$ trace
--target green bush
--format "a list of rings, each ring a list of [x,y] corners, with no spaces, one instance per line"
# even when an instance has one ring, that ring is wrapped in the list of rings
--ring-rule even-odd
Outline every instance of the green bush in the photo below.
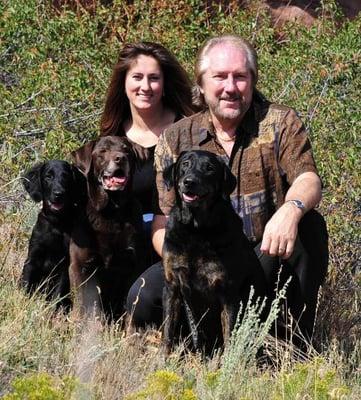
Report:
[[[159,399],[170,400],[197,400],[197,397],[191,388],[189,388],[181,377],[174,372],[163,370],[158,370],[147,377],[147,384],[145,389],[126,397],[126,400],[155,400]]]
[[[11,393],[3,396],[3,400],[69,400],[76,387],[76,382],[74,378],[70,377],[65,377],[61,380],[56,379],[45,373],[37,374],[14,379]]]
[[[348,388],[341,384],[335,369],[328,367],[321,358],[315,358],[312,362],[306,363],[300,363],[295,365],[292,371],[282,372],[279,377],[278,384],[272,399],[276,400],[287,399],[292,400],[298,398],[304,398],[307,396],[320,400],[337,399],[345,399],[350,392]]]

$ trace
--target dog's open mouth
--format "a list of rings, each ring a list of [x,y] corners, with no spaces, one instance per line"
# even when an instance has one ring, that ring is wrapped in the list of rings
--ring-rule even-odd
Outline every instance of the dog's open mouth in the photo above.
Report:
[[[192,203],[203,199],[207,196],[205,195],[198,195],[191,192],[183,192],[182,195],[182,199],[187,203]]]
[[[52,202],[48,200],[47,203],[48,206],[51,210],[56,212],[57,211],[61,211],[64,207],[64,203],[62,202]]]
[[[102,180],[102,184],[104,188],[104,189],[114,191],[119,190],[123,190],[128,182],[128,178],[125,176],[114,176],[116,175],[111,176],[103,175]]]

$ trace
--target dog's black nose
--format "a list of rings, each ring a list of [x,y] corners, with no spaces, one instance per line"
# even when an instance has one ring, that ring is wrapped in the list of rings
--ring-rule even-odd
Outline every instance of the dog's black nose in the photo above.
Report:
[[[185,177],[183,181],[184,186],[188,188],[194,183],[194,180],[190,177]]]
[[[57,199],[57,200],[62,198],[64,196],[64,192],[59,190],[55,190],[53,193],[55,199]]]

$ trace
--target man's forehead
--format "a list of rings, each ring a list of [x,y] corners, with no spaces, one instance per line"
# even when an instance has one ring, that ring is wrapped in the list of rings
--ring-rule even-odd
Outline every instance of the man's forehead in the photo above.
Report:
[[[210,71],[221,71],[225,70],[234,71],[247,71],[247,58],[245,50],[242,49],[232,44],[228,43],[220,44],[213,47],[207,54],[206,58],[208,58],[207,67]]]

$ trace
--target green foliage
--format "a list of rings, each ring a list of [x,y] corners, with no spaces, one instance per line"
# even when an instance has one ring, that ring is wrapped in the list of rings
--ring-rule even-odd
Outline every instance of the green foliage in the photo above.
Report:
[[[298,398],[304,398],[308,395],[312,398],[316,398],[320,400],[337,399],[344,399],[350,392],[348,388],[341,384],[335,369],[328,367],[322,358],[315,358],[314,360],[308,363],[304,363],[296,364],[292,371],[282,372],[279,377],[278,384],[272,399],[275,400],[282,400],[280,399],[290,400]]]
[[[190,389],[184,379],[177,374],[173,372],[165,370],[159,370],[147,376],[146,383],[146,388],[136,393],[130,395],[126,397],[126,400],[141,400],[145,399],[152,400],[162,399],[167,400],[197,400],[197,397],[191,388]]]
[[[236,398],[242,393],[246,392],[245,388],[253,367],[255,366],[257,354],[264,344],[269,331],[277,317],[279,313],[281,301],[285,298],[287,284],[280,290],[272,304],[266,320],[263,323],[261,318],[266,303],[259,298],[254,304],[254,290],[251,291],[248,303],[244,310],[240,310],[239,316],[243,313],[242,321],[238,321],[232,333],[230,341],[226,347],[224,353],[221,358],[221,366],[218,374],[213,376],[207,376],[206,381],[212,389],[211,392],[217,400],[227,400]]]
[[[2,397],[3,400],[25,400],[23,399],[32,400],[69,400],[76,387],[76,382],[74,378],[70,377],[65,377],[61,380],[58,380],[46,373],[37,374],[14,379],[11,393]]]

